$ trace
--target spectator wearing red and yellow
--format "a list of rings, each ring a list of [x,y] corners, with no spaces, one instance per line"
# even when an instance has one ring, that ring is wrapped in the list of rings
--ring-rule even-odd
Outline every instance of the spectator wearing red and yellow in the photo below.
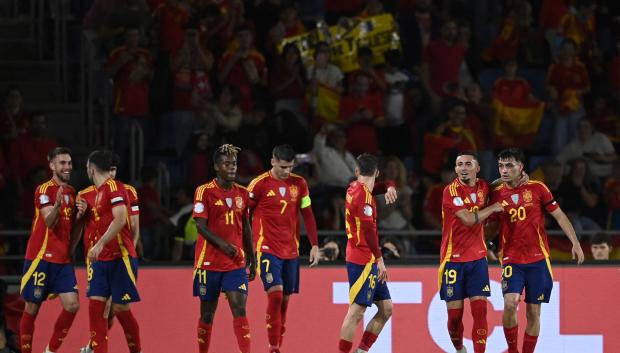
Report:
[[[556,153],[560,151],[563,146],[571,140],[575,133],[578,121],[584,115],[583,104],[583,96],[590,91],[590,80],[588,72],[585,66],[577,57],[576,45],[574,41],[570,39],[565,39],[562,43],[557,61],[549,69],[547,75],[547,87],[552,101],[558,114],[554,128],[553,145],[553,152]]]
[[[571,39],[576,45],[578,55],[584,60],[591,59],[596,43],[596,26],[595,11],[596,5],[594,0],[576,0],[565,15],[561,17],[558,32],[558,36],[565,39]]]
[[[369,91],[370,79],[366,74],[361,73],[357,75],[355,84],[350,95],[342,97],[340,104],[340,109],[339,113],[342,124],[346,127],[347,137],[347,149],[355,155],[364,153],[377,154],[378,150],[377,127],[383,126],[384,120],[384,109],[382,96],[370,93]]]
[[[165,3],[160,4],[153,12],[153,16],[159,25],[158,41],[158,45],[161,50],[166,51],[171,54],[175,54],[183,47],[185,36],[184,27],[190,19],[190,14],[184,7],[179,0],[166,0]]]
[[[306,31],[305,27],[299,18],[297,10],[294,4],[288,3],[281,9],[279,21],[270,29],[268,36],[267,49],[271,52],[266,55],[271,55],[271,57],[277,57],[277,52],[276,47],[284,38],[301,34]]]
[[[241,93],[240,108],[246,114],[252,110],[254,101],[252,94],[252,90],[253,86],[258,84],[265,85],[267,81],[267,71],[264,56],[254,48],[253,35],[249,28],[245,27],[241,27],[237,33],[237,37],[238,47],[234,49],[228,49],[223,55],[219,64],[219,78],[221,82],[229,85],[238,87]]]

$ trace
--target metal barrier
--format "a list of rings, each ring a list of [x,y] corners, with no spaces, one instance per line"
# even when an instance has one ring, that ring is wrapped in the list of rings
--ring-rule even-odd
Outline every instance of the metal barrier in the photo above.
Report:
[[[129,155],[130,165],[129,167],[130,171],[130,180],[133,185],[139,180],[139,176],[140,170],[143,164],[144,158],[144,133],[142,128],[137,121],[133,121],[130,130],[130,157]]]

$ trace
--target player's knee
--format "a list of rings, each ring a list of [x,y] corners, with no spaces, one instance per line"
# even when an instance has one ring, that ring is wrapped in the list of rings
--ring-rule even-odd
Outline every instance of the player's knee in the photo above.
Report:
[[[68,302],[63,305],[64,310],[65,310],[69,312],[74,313],[78,312],[78,311],[80,307],[79,301],[75,300],[77,301],[72,301]]]
[[[391,305],[386,305],[382,307],[380,311],[378,311],[378,312],[383,320],[385,321],[389,320],[392,315],[393,311],[393,306]]]
[[[519,302],[518,300],[510,299],[506,299],[504,303],[504,311],[507,312],[512,313],[510,314],[516,313],[518,306]]]
[[[536,310],[528,310],[530,309],[526,310],[526,316],[528,324],[533,323],[537,323],[540,319],[540,313]]]
[[[245,317],[246,315],[246,309],[242,307],[234,307],[236,308],[232,308],[232,310],[231,310],[234,317]]]
[[[212,324],[214,319],[214,312],[204,312],[203,314],[202,312],[200,319],[203,323],[208,324]]]
[[[39,304],[34,303],[30,302],[26,302],[24,307],[24,311],[29,314],[33,316],[36,316],[38,313],[40,306]]]

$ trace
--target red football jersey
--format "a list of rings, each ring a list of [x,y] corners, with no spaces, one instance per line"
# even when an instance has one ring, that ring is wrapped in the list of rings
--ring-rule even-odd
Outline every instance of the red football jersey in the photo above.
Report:
[[[478,179],[473,187],[461,183],[458,178],[446,186],[443,191],[442,202],[442,212],[443,222],[442,226],[441,263],[452,262],[466,262],[475,261],[485,257],[487,250],[484,236],[483,227],[481,223],[466,227],[456,215],[457,211],[464,210],[476,212],[486,206],[490,189],[489,185],[486,181]]]
[[[130,207],[127,189],[123,183],[112,179],[107,179],[97,190],[97,194],[94,207],[95,229],[93,240],[93,244],[97,242],[106,232],[114,218],[111,210],[115,207],[123,205],[127,206],[128,218],[131,206]],[[109,241],[104,247],[98,259],[104,261],[110,261],[126,256],[137,257],[133,241],[133,237],[129,219],[127,219],[126,224],[116,236],[116,238]]]
[[[366,234],[362,234],[360,225],[362,221],[371,221],[374,226],[371,236],[378,238],[376,223],[376,202],[366,185],[357,181],[350,182],[346,195],[345,211],[346,233],[348,239],[346,253],[346,261],[357,264],[363,265],[376,260],[366,240]]]
[[[196,189],[194,201],[193,217],[206,219],[208,229],[216,235],[236,247],[239,251],[243,252],[243,217],[247,212],[249,200],[248,192],[243,186],[236,184],[229,190],[220,187],[214,179],[208,183],[200,186]],[[194,267],[214,271],[229,271],[245,267],[245,258],[239,262],[235,262],[227,256],[217,247],[209,245],[205,237],[199,236],[195,248],[195,258]]]
[[[547,236],[544,226],[544,215],[543,211],[552,212],[559,207],[553,196],[545,184],[541,182],[531,180],[527,183],[512,189],[503,184],[494,189],[491,195],[491,203],[500,202],[504,207],[504,212],[494,215],[500,222],[500,261],[504,263],[523,264],[533,263],[550,257]]]
[[[37,258],[53,263],[59,263],[61,264],[70,262],[70,237],[71,229],[75,216],[75,199],[76,193],[74,188],[68,185],[63,186],[62,198],[59,218],[53,229],[48,228],[41,213],[41,209],[48,206],[53,206],[56,201],[56,195],[60,186],[52,179],[38,186],[34,195],[35,214],[25,256],[25,260],[33,260]]]
[[[84,253],[85,255],[93,244],[94,246],[95,217],[95,213],[94,209],[97,192],[95,186],[90,186],[78,192],[78,199],[83,198],[89,206],[84,216],[84,231],[83,235]],[[133,186],[126,184],[124,184],[128,199],[130,205],[128,209],[129,216],[139,215],[139,209],[137,192]]]
[[[249,196],[256,204],[253,214],[252,224],[253,238],[257,240],[256,251],[272,254],[282,259],[292,259],[299,256],[299,220],[298,215],[301,208],[310,207],[311,203],[308,187],[303,177],[292,173],[286,180],[279,180],[272,176],[269,171],[252,180],[248,187]]]

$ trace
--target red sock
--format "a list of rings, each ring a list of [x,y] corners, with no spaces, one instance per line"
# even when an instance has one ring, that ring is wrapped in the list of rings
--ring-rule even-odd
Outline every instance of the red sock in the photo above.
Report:
[[[61,345],[69,330],[76,316],[76,312],[70,312],[63,309],[57,319],[55,324],[53,333],[51,338],[49,342],[49,351],[56,352]]]
[[[95,353],[108,353],[107,321],[104,317],[104,312],[106,307],[106,303],[98,300],[89,300],[89,317],[91,336],[91,347]]]
[[[379,336],[369,331],[365,331],[363,334],[359,347],[361,349],[365,351],[369,351],[372,346]]]
[[[458,309],[448,309],[448,329],[450,337],[455,348],[458,350],[462,349],[463,345],[463,335],[464,327],[462,322],[463,312],[463,308]]]
[[[125,311],[120,311],[116,313],[116,316],[123,329],[130,352],[131,353],[137,353],[141,352],[141,344],[140,337],[139,326],[135,318],[130,310]]]
[[[286,324],[286,317],[289,301],[290,300],[283,300],[281,308],[281,331],[279,345],[281,348],[283,342],[284,334],[286,331],[285,322]]]
[[[345,339],[340,339],[339,344],[339,353],[349,353],[353,345],[351,341],[343,340]]]
[[[20,344],[22,353],[31,353],[32,349],[32,339],[34,331],[35,318],[36,317],[24,311],[21,318],[20,323]]]
[[[199,348],[199,353],[207,353],[209,348],[211,334],[212,328],[212,324],[208,324],[203,322],[199,320],[197,331],[197,335]]]
[[[518,353],[518,325],[512,328],[508,328],[504,327],[504,332],[508,346],[508,353]]]
[[[531,336],[526,333],[524,335],[524,339],[523,344],[522,353],[534,353],[535,347],[537,343],[538,336]]]
[[[233,320],[234,331],[236,336],[239,348],[241,353],[249,353],[251,345],[251,339],[249,323],[246,316],[241,317],[235,317]]]
[[[269,343],[271,347],[278,347],[281,335],[281,313],[282,307],[283,295],[282,291],[277,291],[268,294],[268,304],[267,308],[266,321],[268,336]]]
[[[484,353],[486,348],[486,341],[488,333],[487,316],[487,300],[475,300],[470,303],[473,320],[472,337],[474,348],[474,353]]]

